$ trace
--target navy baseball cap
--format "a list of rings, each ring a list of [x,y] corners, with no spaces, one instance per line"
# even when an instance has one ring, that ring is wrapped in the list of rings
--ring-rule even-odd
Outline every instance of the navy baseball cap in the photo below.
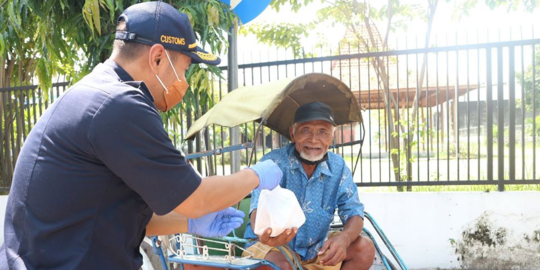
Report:
[[[221,62],[220,58],[203,50],[197,46],[194,32],[190,22],[186,14],[180,12],[169,4],[159,1],[154,1],[135,4],[127,8],[119,17],[117,21],[124,21],[126,25],[126,31],[116,31],[115,39],[123,40],[127,42],[135,42],[148,45],[161,44],[167,49],[180,52],[188,56],[192,59],[192,63],[203,63],[211,65],[217,65]]]
[[[296,110],[294,118],[294,123],[299,123],[318,120],[326,121],[336,126],[332,109],[326,104],[321,102],[313,102],[307,103],[302,105]]]

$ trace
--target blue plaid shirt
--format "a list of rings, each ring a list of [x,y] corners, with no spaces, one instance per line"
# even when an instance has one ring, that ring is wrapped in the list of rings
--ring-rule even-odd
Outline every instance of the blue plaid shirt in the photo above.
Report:
[[[280,183],[281,187],[286,188],[294,192],[306,217],[306,222],[300,227],[296,236],[289,244],[292,249],[301,256],[301,260],[308,260],[314,258],[326,239],[329,228],[334,216],[334,212],[337,207],[341,221],[345,224],[349,218],[356,215],[362,217],[364,216],[364,207],[359,198],[356,186],[352,179],[351,172],[341,157],[328,151],[328,160],[321,162],[318,166],[309,180],[300,162],[294,155],[294,142],[284,147],[272,151],[264,156],[261,161],[271,159],[278,165],[283,172],[283,177]],[[260,191],[254,189],[251,200],[250,213],[257,208]],[[249,221],[244,237],[248,239],[257,239]]]

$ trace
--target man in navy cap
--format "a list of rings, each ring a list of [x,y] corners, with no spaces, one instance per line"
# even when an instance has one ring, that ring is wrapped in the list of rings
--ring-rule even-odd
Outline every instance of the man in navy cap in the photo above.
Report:
[[[263,162],[229,176],[215,176],[201,179],[171,142],[163,126],[159,112],[169,110],[180,102],[188,87],[184,74],[192,63],[219,64],[220,59],[197,46],[194,33],[187,17],[168,4],[161,2],[145,2],[128,7],[119,18],[112,56],[72,87],[46,111],[29,135],[18,158],[6,210],[4,244],[0,249],[0,269],[139,269],[143,262],[139,247],[144,236],[187,232],[212,237],[225,235],[242,223],[243,213],[229,207],[244,197],[253,189],[273,189],[281,179],[282,171],[272,162]]]
[[[296,111],[293,124],[289,131],[292,143],[280,149],[275,150],[265,155],[261,160],[272,160],[280,167],[284,174],[280,186],[294,192],[306,217],[306,222],[299,228],[289,228],[276,237],[270,237],[271,228],[267,229],[263,235],[255,235],[253,231],[260,193],[257,189],[252,192],[250,211],[250,221],[246,229],[245,238],[259,240],[247,250],[253,253],[255,258],[264,258],[274,263],[281,269],[293,269],[285,256],[298,256],[304,269],[316,270],[341,269],[369,269],[373,262],[375,250],[373,244],[369,238],[360,235],[363,227],[364,206],[359,200],[357,189],[350,171],[341,156],[327,151],[333,140],[336,127],[331,108],[323,102],[311,102],[300,106]],[[336,209],[344,225],[342,232],[327,235]],[[292,252],[287,251],[285,255],[275,247],[288,244]]]

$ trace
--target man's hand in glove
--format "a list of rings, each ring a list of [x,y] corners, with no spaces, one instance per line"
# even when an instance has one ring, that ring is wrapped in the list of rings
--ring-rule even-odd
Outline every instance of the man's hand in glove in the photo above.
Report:
[[[223,210],[215,212],[210,213],[206,215],[196,219],[189,219],[188,233],[195,234],[205,237],[222,237],[228,235],[232,230],[237,228],[242,225],[244,216],[245,216],[244,212],[235,209],[230,207]]]
[[[280,168],[271,160],[265,160],[254,165],[248,168],[255,172],[259,178],[259,185],[255,188],[259,190],[266,189],[273,190],[280,182],[283,174]]]

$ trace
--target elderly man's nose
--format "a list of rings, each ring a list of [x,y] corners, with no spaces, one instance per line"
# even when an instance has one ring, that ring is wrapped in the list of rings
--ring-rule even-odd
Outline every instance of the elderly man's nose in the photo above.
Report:
[[[315,132],[309,132],[308,137],[308,139],[313,140],[317,139],[318,138],[318,134]]]

